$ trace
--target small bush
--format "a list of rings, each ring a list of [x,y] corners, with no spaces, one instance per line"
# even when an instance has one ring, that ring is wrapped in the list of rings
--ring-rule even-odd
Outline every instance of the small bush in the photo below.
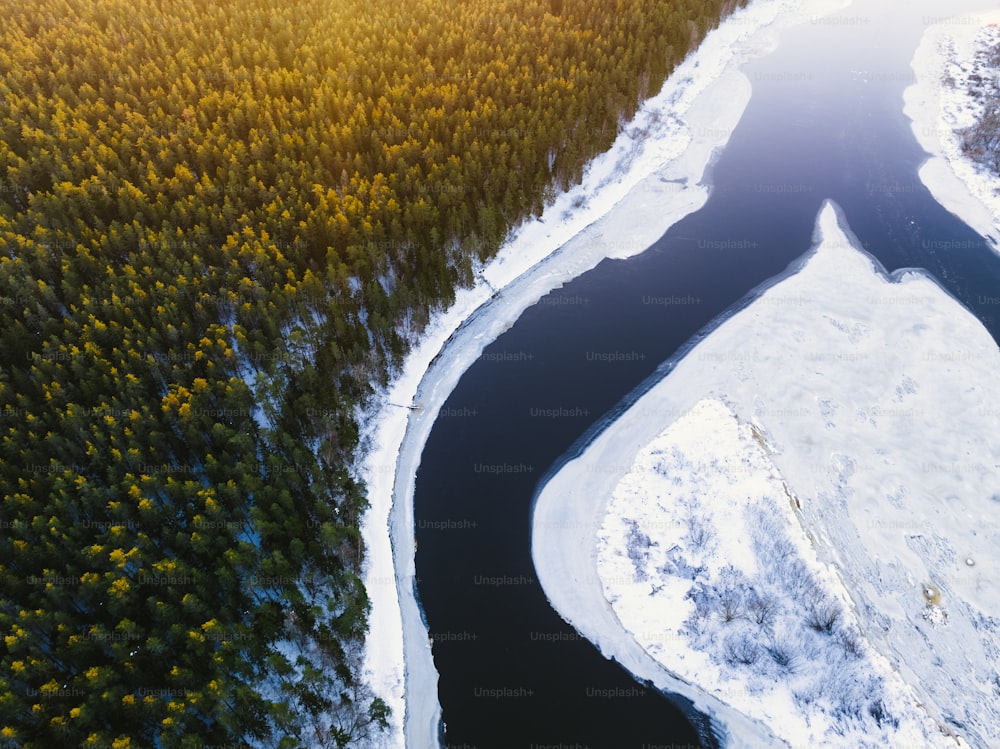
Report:
[[[864,653],[864,648],[861,634],[854,626],[842,627],[837,630],[836,637],[846,655],[853,659],[859,659],[863,657]]]
[[[761,649],[757,642],[747,632],[737,632],[729,635],[725,640],[723,650],[723,657],[726,664],[732,666],[747,666],[752,665],[760,659]]]
[[[745,610],[741,591],[734,589],[726,589],[720,592],[718,606],[718,612],[722,620],[728,623],[744,616]]]
[[[806,624],[815,631],[823,633],[832,633],[842,614],[842,608],[838,602],[822,593],[821,597],[816,597],[807,602],[807,612],[805,618]]]
[[[778,668],[782,671],[790,673],[796,671],[796,656],[794,650],[791,646],[784,643],[774,642],[766,647],[766,653]]]
[[[705,630],[719,606],[714,589],[702,583],[697,583],[688,590],[685,598],[690,599],[693,605],[693,612],[684,623],[693,631],[699,633]]]
[[[703,517],[695,515],[689,515],[687,522],[688,529],[687,536],[687,544],[690,549],[694,551],[702,551],[711,541],[714,537],[714,532],[709,522]]]
[[[807,599],[813,595],[815,591],[819,587],[808,568],[802,560],[796,557],[791,559],[788,563],[780,566],[781,578],[781,583],[790,597],[798,599]]]
[[[763,628],[767,629],[771,627],[779,608],[777,600],[772,596],[767,593],[758,592],[757,590],[751,589],[746,597],[746,607],[749,618],[755,623]]]
[[[893,728],[898,728],[899,722],[898,718],[891,715],[888,711],[882,699],[877,699],[869,704],[868,710],[870,715],[873,717],[880,728],[887,725]]]
[[[628,558],[632,561],[635,572],[635,580],[642,581],[647,578],[645,567],[650,552],[650,548],[658,545],[647,535],[641,531],[637,522],[633,520],[628,520],[629,526],[626,542]]]
[[[717,589],[718,597],[718,612],[723,622],[731,622],[746,615],[746,594],[749,588],[749,581],[743,573],[732,565],[726,565],[720,572]]]

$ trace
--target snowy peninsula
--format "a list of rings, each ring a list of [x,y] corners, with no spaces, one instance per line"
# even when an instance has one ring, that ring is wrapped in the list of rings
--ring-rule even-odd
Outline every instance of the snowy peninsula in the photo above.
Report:
[[[541,217],[521,225],[479,275],[482,280],[472,289],[458,290],[455,305],[435,315],[414,346],[392,384],[369,411],[358,415],[368,453],[357,471],[367,486],[370,506],[362,526],[367,555],[364,581],[371,605],[364,669],[367,683],[391,706],[390,729],[380,740],[381,747],[430,747],[439,745],[440,708],[437,702],[437,677],[428,643],[428,632],[415,597],[413,487],[421,451],[440,408],[464,372],[486,347],[542,296],[610,257],[625,257],[643,252],[674,223],[704,205],[710,190],[701,180],[715,152],[724,146],[750,98],[750,83],[739,67],[774,48],[780,31],[818,18],[849,5],[849,0],[756,0],[730,16],[674,71],[659,93],[645,103],[608,152],[594,160],[586,170],[581,184],[558,196]]]
[[[1000,240],[1000,176],[968,157],[962,147],[961,131],[972,126],[984,111],[980,95],[984,82],[995,80],[998,71],[990,67],[988,52],[1000,43],[1000,10],[946,18],[929,27],[923,36],[911,64],[916,80],[904,93],[904,112],[912,120],[912,129],[919,143],[931,156],[919,171],[920,179],[938,202],[983,236],[989,238],[996,249]]]
[[[661,669],[656,685],[669,689],[670,678],[694,686],[695,704],[713,714],[729,746],[760,744],[796,746],[984,746],[1000,744],[1000,590],[992,583],[1000,557],[1000,445],[983,437],[1000,431],[1000,350],[976,318],[921,271],[885,272],[846,231],[846,221],[829,202],[817,219],[816,248],[799,269],[773,285],[703,339],[668,374],[551,479],[535,500],[533,553],[540,580],[558,611],[606,654],[651,669],[635,656],[624,630]],[[733,715],[764,724],[772,739],[748,738]],[[558,523],[583,506],[591,522],[584,527]],[[562,575],[580,578],[580,589],[568,596]]]

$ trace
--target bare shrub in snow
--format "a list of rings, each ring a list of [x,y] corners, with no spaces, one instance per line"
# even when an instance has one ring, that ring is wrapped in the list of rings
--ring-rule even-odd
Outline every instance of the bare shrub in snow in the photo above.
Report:
[[[801,600],[811,597],[819,587],[805,563],[797,557],[790,560],[785,564],[779,566],[777,571],[779,575],[779,582],[788,596],[794,599]]]
[[[695,650],[712,654],[717,648],[719,626],[715,619],[718,603],[717,596],[713,588],[697,582],[688,592],[685,597],[693,602],[693,610],[685,620],[680,630],[681,634],[689,638],[691,647]]]
[[[688,546],[692,551],[699,552],[704,551],[715,535],[710,523],[705,517],[694,514],[690,514],[687,519],[687,534],[685,539]]]
[[[757,559],[767,563],[767,569],[780,567],[782,562],[794,556],[795,548],[788,539],[784,530],[774,517],[773,508],[768,507],[763,503],[757,503],[747,508],[746,513],[747,526],[750,532],[751,545]]]
[[[687,617],[679,631],[680,634],[688,638],[692,649],[699,651],[710,651],[716,632],[715,626],[711,621],[707,612],[703,610],[694,612]]]
[[[747,666],[755,664],[761,656],[761,647],[754,638],[752,633],[744,630],[730,633],[726,637],[723,644],[723,659],[726,664],[732,666]]]
[[[749,586],[746,576],[732,565],[727,565],[720,571],[718,587],[718,614],[724,622],[731,622],[746,615],[746,594]]]
[[[638,523],[634,520],[628,520],[629,528],[626,539],[626,546],[628,555],[633,564],[637,581],[644,581],[647,577],[645,568],[649,555],[649,548],[658,545],[639,529]]]
[[[718,613],[724,622],[731,622],[743,616],[745,612],[742,596],[739,591],[728,589],[720,592]]]
[[[792,690],[792,696],[796,703],[803,709],[807,709],[819,702],[824,696],[824,686],[821,681],[814,679],[808,679],[796,684]]]
[[[704,566],[695,567],[688,563],[683,554],[683,549],[676,544],[667,551],[665,561],[657,570],[658,574],[679,577],[695,580],[704,570]]]
[[[807,625],[815,631],[825,633],[832,633],[843,612],[842,606],[834,599],[821,590],[808,598],[806,604],[806,611],[805,620]]]
[[[748,615],[751,621],[765,629],[770,628],[779,609],[777,599],[768,593],[751,588],[746,595],[746,606]]]
[[[868,710],[869,714],[874,718],[880,728],[887,725],[893,728],[898,728],[899,720],[888,712],[883,700],[880,698],[869,703]]]
[[[692,601],[694,609],[694,615],[701,619],[709,619],[718,609],[718,595],[716,591],[713,587],[702,582],[697,582],[688,591],[685,597]]]
[[[839,722],[847,724],[858,724],[873,732],[877,729],[898,727],[899,720],[890,713],[884,702],[885,686],[881,677],[861,671],[855,666],[848,666],[837,670],[836,676],[827,683],[827,695],[831,703],[831,713]]]
[[[797,666],[798,656],[794,648],[789,642],[773,640],[763,648],[779,671],[787,673],[793,673]]]
[[[864,655],[864,647],[862,635],[856,626],[852,625],[838,627],[835,638],[840,645],[845,655],[853,659],[861,659]]]

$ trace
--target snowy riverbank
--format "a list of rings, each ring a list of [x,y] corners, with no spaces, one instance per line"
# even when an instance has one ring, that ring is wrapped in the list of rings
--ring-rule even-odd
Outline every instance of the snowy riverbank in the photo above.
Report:
[[[554,476],[536,500],[533,551],[540,582],[562,612],[608,655],[638,662],[624,625],[660,668],[658,685],[695,683],[684,692],[728,730],[728,746],[769,743],[747,732],[745,715],[753,715],[779,735],[770,744],[859,746],[862,737],[882,745],[956,746],[960,735],[972,746],[997,745],[1000,722],[1000,591],[991,584],[1000,555],[1000,448],[985,438],[1000,429],[997,345],[975,317],[921,272],[886,274],[843,232],[831,204],[826,204],[817,225],[818,248],[797,272],[781,280],[709,334],[663,379]],[[723,640],[698,635],[724,625],[709,587],[721,588],[723,560],[733,562],[741,576],[760,578],[754,590],[766,594],[770,579],[803,570],[820,588],[779,596],[773,623],[792,644],[793,680],[767,671],[782,666],[766,649],[768,638]],[[869,677],[879,684],[880,706],[850,703],[846,708],[810,686],[827,681],[848,685]],[[795,630],[790,624],[808,617],[812,595],[841,612],[829,628]],[[841,720],[855,708],[876,719],[852,726]],[[632,472],[649,477],[663,463],[670,481],[638,481]],[[661,435],[660,455],[642,451],[679,418],[680,426]],[[754,619],[746,598],[735,631]],[[787,555],[768,554],[765,546],[787,540]],[[582,583],[570,596],[561,578],[575,575]],[[768,533],[755,533],[764,516],[776,527]],[[698,581],[706,595],[683,596]],[[746,523],[746,536],[725,531]],[[715,552],[694,549],[696,537]],[[738,428],[721,403],[740,420]]]
[[[995,248],[1000,240],[1000,178],[966,156],[962,151],[957,130],[971,126],[983,108],[970,93],[981,78],[994,76],[995,72],[987,69],[980,54],[988,46],[995,46],[1000,40],[1000,9],[981,13],[956,16],[929,27],[923,36],[912,62],[916,80],[904,93],[904,112],[912,121],[912,128],[919,143],[931,156],[919,171],[920,179],[938,202],[980,234],[991,239]]]
[[[778,31],[847,6],[842,0],[756,0],[727,20],[676,70],[658,95],[647,101],[610,151],[591,162],[580,185],[559,196],[542,217],[519,228],[483,272],[484,283],[458,293],[454,306],[435,316],[377,406],[358,416],[368,453],[358,471],[367,484],[371,506],[361,527],[368,552],[364,579],[372,605],[363,672],[370,685],[392,708],[391,730],[383,739],[383,746],[436,747],[440,714],[436,696],[436,675],[422,619],[414,594],[412,485],[424,443],[440,407],[464,371],[474,362],[484,347],[546,293],[591,268],[606,257],[625,257],[643,251],[674,223],[703,205],[709,190],[699,183],[714,151],[724,145],[750,98],[750,82],[737,70],[742,63],[773,49]],[[490,287],[502,290],[492,299]]]

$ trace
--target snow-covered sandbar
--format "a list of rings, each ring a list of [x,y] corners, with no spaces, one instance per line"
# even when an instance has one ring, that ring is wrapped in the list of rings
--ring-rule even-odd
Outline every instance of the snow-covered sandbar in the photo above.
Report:
[[[990,746],[1000,744],[1000,590],[993,583],[1000,558],[1000,445],[990,438],[1000,430],[1000,349],[976,318],[921,271],[886,272],[845,232],[846,220],[827,202],[818,217],[815,250],[800,268],[766,290],[704,338],[667,375],[553,476],[535,500],[533,554],[540,582],[556,609],[604,652],[665,689],[678,689],[715,718],[729,745],[918,746]]]
[[[919,172],[920,179],[938,202],[983,236],[989,238],[996,249],[1000,240],[1000,178],[971,159],[963,152],[958,131],[973,125],[983,108],[970,92],[985,78],[991,78],[997,73],[987,68],[982,52],[1000,42],[1000,9],[948,18],[928,27],[911,62],[916,81],[904,91],[904,112],[912,120],[912,129],[919,143],[931,155]]]
[[[581,184],[558,197],[542,216],[521,226],[481,274],[483,281],[471,289],[459,290],[454,306],[434,316],[385,394],[358,418],[367,452],[357,472],[367,485],[370,507],[361,526],[367,552],[364,578],[371,605],[363,668],[366,681],[392,708],[391,728],[381,739],[382,747],[431,747],[439,744],[440,709],[436,694],[437,679],[428,642],[428,633],[414,595],[413,484],[423,446],[438,412],[460,377],[486,346],[541,297],[609,257],[626,257],[643,251],[676,222],[705,204],[709,188],[700,182],[713,154],[724,145],[750,99],[750,81],[738,70],[742,64],[773,49],[779,31],[845,7],[849,0],[754,0],[715,29],[666,82],[661,92],[646,102],[609,151],[591,162]]]

